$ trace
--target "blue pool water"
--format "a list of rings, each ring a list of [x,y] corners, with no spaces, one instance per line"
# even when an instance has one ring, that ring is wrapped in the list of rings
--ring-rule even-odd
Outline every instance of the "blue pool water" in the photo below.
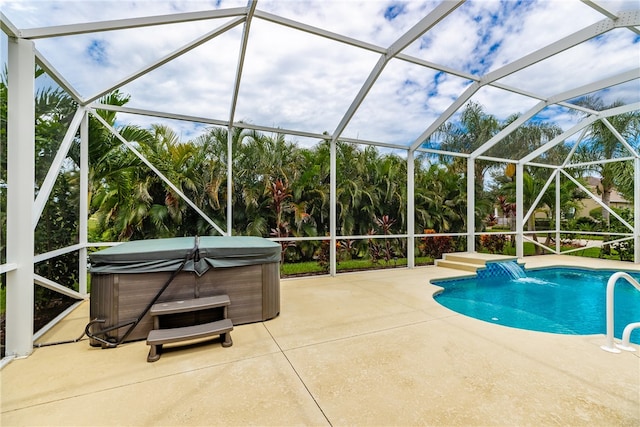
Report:
[[[606,288],[608,279],[616,271],[598,271],[574,268],[551,268],[547,269],[529,270],[524,273],[515,271],[502,273],[494,271],[490,274],[479,274],[477,278],[433,281],[433,284],[445,288],[443,292],[435,296],[435,300],[442,305],[456,312],[485,321],[511,327],[553,333],[582,335],[593,334],[606,334]],[[623,329],[628,323],[640,321],[640,292],[624,279],[619,279],[615,286],[614,299],[614,336],[621,339]],[[640,329],[635,329],[631,335],[631,342],[640,344]],[[640,282],[640,273],[629,273],[634,278]]]

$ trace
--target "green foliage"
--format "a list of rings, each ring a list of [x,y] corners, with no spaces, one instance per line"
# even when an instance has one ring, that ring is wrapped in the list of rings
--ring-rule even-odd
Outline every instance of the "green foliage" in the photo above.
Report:
[[[282,237],[325,237],[329,232],[329,192],[331,143],[327,138],[310,147],[301,147],[279,134],[271,135],[235,127],[229,137],[227,128],[211,127],[194,140],[184,141],[168,126],[153,125],[146,129],[118,124],[115,111],[98,110],[97,114],[107,122],[106,127],[93,116],[89,121],[89,241],[120,241],[179,236],[217,234],[213,226],[178,194],[183,194],[222,229],[226,229],[227,193],[231,192],[232,234]],[[373,263],[394,263],[406,253],[406,241],[385,236],[407,232],[407,163],[402,157],[377,148],[336,141],[337,179],[336,208],[338,236],[381,234],[382,238],[340,240],[336,249],[340,263],[367,259]],[[466,161],[459,157],[421,154],[414,159],[415,195],[415,232],[426,229],[439,233],[467,231],[467,194]],[[43,253],[78,242],[79,205],[79,139],[77,134],[36,229],[36,253]],[[59,88],[42,88],[36,95],[36,194],[40,188],[77,107],[76,103]],[[460,124],[447,124],[438,130],[443,148],[463,153],[473,152],[516,118],[501,123],[477,104],[469,103],[463,110]],[[483,185],[485,173],[497,169],[496,162],[480,160],[476,163],[475,229],[481,230],[494,207],[497,194],[513,200],[513,182],[499,178],[494,192],[487,192]],[[327,242],[284,240],[282,262],[311,261],[327,269],[329,249]],[[509,137],[510,156],[537,148],[558,133],[556,128],[531,124]],[[65,254],[36,267],[39,273],[69,286],[77,286],[77,259]],[[417,248],[425,256],[438,259],[443,253],[465,249],[465,238],[429,237],[421,240]],[[529,207],[546,181],[549,171],[544,168],[525,168],[524,182],[525,208]],[[5,225],[6,199],[6,158],[0,155],[0,221]],[[100,99],[100,103],[121,106],[129,101],[128,95],[115,91]],[[0,150],[6,148],[6,102],[0,102]],[[122,139],[128,141],[173,184],[168,184],[150,170],[148,165],[123,143]],[[571,204],[576,192],[562,185],[562,210]],[[555,202],[553,182],[540,202],[552,207]],[[229,143],[233,152],[231,188],[227,188]],[[543,155],[546,161],[563,157],[563,149]],[[500,252],[499,242],[486,242],[490,250]],[[0,84],[0,98],[6,99],[6,81]],[[502,148],[494,147],[486,155],[499,155]],[[4,225],[0,232],[0,242],[6,242]],[[592,132],[594,142],[600,137],[600,130]],[[633,116],[620,125],[635,123]],[[579,227],[597,226],[578,222]],[[5,260],[4,245],[0,255]]]
[[[613,249],[617,252],[621,261],[632,261],[634,254],[634,248],[635,246],[633,240],[628,240],[623,242],[619,242],[611,245]]]
[[[601,220],[603,216],[602,213],[602,209],[601,207],[597,207],[592,209],[589,211],[589,216],[597,220]]]
[[[459,232],[466,231],[466,209],[467,205],[466,194],[466,178],[461,174],[454,173],[446,167],[440,164],[432,164],[425,169],[421,162],[415,166],[415,214],[416,232],[423,229],[433,229],[436,233]],[[476,211],[477,224],[480,216],[486,216],[488,204],[478,204]],[[484,205],[486,212],[481,209]]]
[[[585,141],[578,147],[575,160],[591,164],[585,170],[586,172],[600,177],[600,183],[599,190],[602,195],[602,200],[605,205],[609,205],[612,190],[617,187],[628,200],[633,200],[633,165],[629,162],[599,162],[605,160],[629,156],[628,144],[637,152],[640,148],[640,111],[632,111],[607,118],[607,123],[599,119],[589,126]],[[622,101],[616,101],[607,105],[600,97],[586,96],[577,103],[592,110],[600,111],[624,105]],[[609,224],[610,216],[608,211],[603,210],[602,217],[604,223]],[[615,128],[616,132],[627,141],[628,145],[621,144],[616,134],[608,126]]]
[[[503,234],[483,234],[480,239],[482,247],[486,249],[490,254],[502,253],[507,242],[507,236]]]
[[[563,227],[569,230],[582,231],[601,231],[602,229],[600,221],[591,216],[586,217],[580,217],[569,220],[567,222]]]
[[[330,240],[322,240],[319,248],[314,256],[321,271],[329,271],[330,265]]]
[[[387,264],[393,259],[398,257],[398,251],[397,247],[393,247],[390,239],[385,236],[392,234],[391,228],[397,221],[387,215],[383,215],[379,217],[374,216],[374,221],[378,231],[382,231],[382,234],[385,235],[384,242],[384,246],[380,247],[374,239],[369,239],[370,248],[373,247],[377,253],[375,260],[381,255]]]
[[[453,252],[454,250],[454,240],[449,236],[425,236],[419,239],[421,242],[418,247],[421,253],[426,256],[434,259],[438,259],[442,258],[443,254]],[[432,229],[425,229],[423,234],[434,234],[437,232]]]

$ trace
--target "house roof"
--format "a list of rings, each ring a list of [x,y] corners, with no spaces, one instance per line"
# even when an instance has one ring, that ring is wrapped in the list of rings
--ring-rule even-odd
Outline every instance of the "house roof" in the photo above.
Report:
[[[593,189],[593,193],[598,199],[602,199],[601,189],[600,178],[592,176],[586,178],[589,188]],[[620,204],[630,204],[631,202],[624,198],[616,189],[612,189],[610,196],[610,202]]]

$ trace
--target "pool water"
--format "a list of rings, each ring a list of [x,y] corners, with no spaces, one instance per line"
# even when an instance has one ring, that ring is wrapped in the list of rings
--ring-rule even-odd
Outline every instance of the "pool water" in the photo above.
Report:
[[[513,274],[497,276],[435,281],[431,283],[444,288],[443,292],[435,296],[436,301],[447,308],[462,314],[492,323],[518,328],[552,333],[582,335],[593,334],[606,334],[606,288],[608,279],[616,271],[597,271],[573,268],[551,268],[547,269],[528,270],[518,278]],[[614,299],[614,336],[621,339],[623,329],[627,324],[640,321],[640,292],[624,279],[619,279],[615,286]],[[631,335],[631,342],[640,344],[640,329],[635,329]],[[640,273],[629,273],[634,278],[640,282]]]

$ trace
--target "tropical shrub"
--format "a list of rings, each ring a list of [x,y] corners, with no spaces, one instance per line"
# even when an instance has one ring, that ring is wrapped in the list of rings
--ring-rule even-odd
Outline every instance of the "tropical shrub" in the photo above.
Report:
[[[443,254],[453,252],[455,248],[453,239],[449,236],[425,236],[421,238],[422,243],[418,246],[421,253],[434,259],[438,259],[442,257]],[[424,234],[436,234],[435,230],[431,229],[425,229]]]
[[[507,242],[507,237],[503,234],[485,234],[480,237],[481,246],[489,251],[488,252],[493,254],[498,253],[502,253]]]

